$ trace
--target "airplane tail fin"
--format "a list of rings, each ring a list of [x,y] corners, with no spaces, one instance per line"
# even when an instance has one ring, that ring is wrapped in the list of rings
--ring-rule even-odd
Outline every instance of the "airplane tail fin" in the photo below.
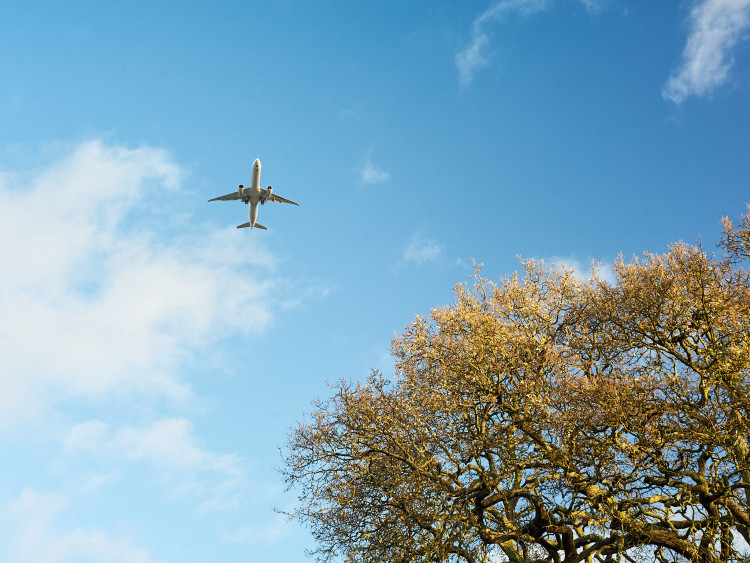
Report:
[[[247,222],[237,226],[238,229],[243,228],[247,228],[251,226],[249,222]],[[256,228],[257,228],[264,230],[268,230],[265,226],[261,224],[256,222],[254,226]]]

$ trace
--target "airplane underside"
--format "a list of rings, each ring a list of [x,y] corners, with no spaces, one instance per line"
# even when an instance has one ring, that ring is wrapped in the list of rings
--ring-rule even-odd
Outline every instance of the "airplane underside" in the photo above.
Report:
[[[252,184],[250,188],[245,189],[241,183],[235,192],[218,197],[209,199],[208,201],[215,201],[219,200],[226,201],[239,200],[250,206],[248,211],[249,221],[237,226],[237,228],[252,228],[256,227],[262,230],[268,230],[265,226],[256,222],[258,211],[258,204],[263,205],[268,201],[288,204],[299,205],[295,202],[287,199],[273,192],[273,187],[269,185],[264,189],[260,187],[260,173],[261,167],[259,159],[256,159],[253,164]]]

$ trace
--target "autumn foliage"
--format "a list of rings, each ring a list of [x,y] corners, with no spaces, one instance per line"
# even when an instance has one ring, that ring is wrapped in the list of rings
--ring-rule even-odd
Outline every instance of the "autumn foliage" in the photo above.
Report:
[[[614,264],[615,281],[575,278],[572,272],[528,260],[521,274],[492,283],[477,273],[472,286],[457,286],[454,304],[433,310],[429,318],[417,317],[393,343],[397,374],[391,380],[376,372],[364,383],[338,382],[331,398],[320,400],[290,434],[284,472],[288,485],[298,491],[300,503],[294,514],[310,527],[318,543],[317,557],[364,563],[441,562],[748,561],[750,535],[750,275],[743,265],[750,256],[750,218],[746,214],[737,226],[725,219],[718,256],[700,247],[677,242],[663,255],[650,254]]]

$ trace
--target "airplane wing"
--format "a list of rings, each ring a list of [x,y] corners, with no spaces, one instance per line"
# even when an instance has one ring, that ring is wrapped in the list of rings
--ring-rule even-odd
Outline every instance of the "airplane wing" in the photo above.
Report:
[[[219,197],[213,198],[208,200],[209,202],[212,201],[222,200],[223,201],[228,201],[233,200],[240,199],[239,193],[236,190],[235,192]]]
[[[282,197],[274,193],[270,196],[269,200],[273,202],[286,203],[290,204],[299,205],[299,204],[295,202]]]

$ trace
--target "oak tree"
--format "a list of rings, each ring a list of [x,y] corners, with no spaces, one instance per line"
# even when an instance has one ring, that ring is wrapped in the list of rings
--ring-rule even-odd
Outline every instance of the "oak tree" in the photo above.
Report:
[[[527,260],[521,273],[491,283],[477,272],[472,285],[458,285],[453,304],[433,310],[428,318],[418,317],[392,343],[397,368],[392,379],[375,372],[363,383],[339,381],[331,397],[316,401],[310,413],[291,431],[283,472],[288,485],[298,490],[300,502],[293,514],[310,527],[318,545],[316,557],[366,563],[429,562],[481,562],[748,561],[750,530],[750,278],[744,263],[750,257],[750,208],[737,226],[726,218],[718,256],[698,246],[678,242],[662,255],[650,254],[613,264],[614,282],[596,276],[581,281],[570,271]]]

